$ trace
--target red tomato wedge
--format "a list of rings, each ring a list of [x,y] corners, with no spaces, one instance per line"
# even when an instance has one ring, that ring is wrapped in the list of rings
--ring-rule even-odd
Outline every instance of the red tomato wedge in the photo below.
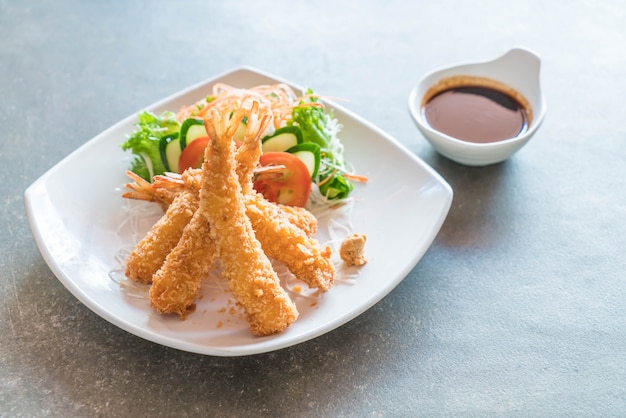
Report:
[[[309,197],[311,190],[311,178],[308,170],[306,166],[299,158],[292,154],[285,152],[266,152],[260,156],[260,166],[279,165],[285,166],[281,176],[277,178],[257,180],[254,184],[254,189],[263,195],[267,200],[286,205],[303,207],[306,203]]]
[[[183,173],[187,168],[201,168],[204,157],[204,152],[209,140],[208,135],[203,137],[200,137],[194,140],[184,148],[179,158],[179,165],[178,169],[179,173]]]
[[[192,141],[182,152],[179,158],[179,173],[183,173],[188,168],[201,168],[204,157],[205,149],[210,139],[207,135],[204,137],[200,137]],[[236,146],[238,149],[242,144],[242,142],[235,140]]]

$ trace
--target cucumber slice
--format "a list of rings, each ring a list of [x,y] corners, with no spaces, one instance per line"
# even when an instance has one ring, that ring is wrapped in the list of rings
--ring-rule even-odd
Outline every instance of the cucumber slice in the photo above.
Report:
[[[181,126],[180,133],[180,144],[181,150],[194,140],[200,137],[208,136],[208,135],[204,126],[204,121],[200,119],[191,118],[184,120]]]
[[[178,172],[178,166],[179,158],[181,154],[182,150],[181,150],[179,134],[175,132],[174,134],[166,135],[160,139],[159,147],[160,155],[166,171],[173,172]]]
[[[267,136],[262,140],[262,152],[283,152],[299,144],[303,144],[303,137],[299,127],[295,126],[289,126],[277,129],[273,135]]]
[[[298,157],[306,166],[310,174],[312,179],[316,176],[319,169],[321,157],[321,153],[319,145],[310,141],[305,143],[301,143],[290,148],[286,152],[290,153]]]

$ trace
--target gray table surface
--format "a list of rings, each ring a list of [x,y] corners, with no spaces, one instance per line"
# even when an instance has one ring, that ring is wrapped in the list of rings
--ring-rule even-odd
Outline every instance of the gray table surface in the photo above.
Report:
[[[626,8],[621,2],[461,1],[210,2],[192,1],[0,1],[0,166],[2,170],[0,217],[0,416],[626,416],[626,123]],[[312,341],[267,354],[232,358],[204,356],[164,347],[127,333],[94,314],[67,291],[44,262],[30,231],[22,197],[28,186],[68,154],[111,125],[155,101],[205,79],[242,65],[251,65],[328,95],[346,98],[345,106],[395,137],[448,180],[455,193],[449,216],[426,255],[393,292],[357,319]],[[483,168],[464,167],[439,156],[416,130],[406,109],[409,90],[424,73],[442,65],[495,58],[516,44],[526,46],[542,55],[542,83],[548,105],[547,119],[526,148],[504,163]]]

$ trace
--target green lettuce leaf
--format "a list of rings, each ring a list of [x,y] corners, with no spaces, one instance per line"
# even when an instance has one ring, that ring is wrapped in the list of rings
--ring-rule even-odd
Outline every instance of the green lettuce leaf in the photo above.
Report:
[[[135,157],[131,164],[130,170],[148,181],[152,181],[152,176],[165,173],[165,167],[161,158],[159,148],[160,139],[164,136],[173,133],[178,132],[180,128],[180,123],[176,120],[174,112],[164,111],[160,116],[148,111],[144,111],[139,113],[135,131],[129,135],[127,139],[121,146],[124,151],[129,150],[133,153]]]
[[[314,182],[319,185],[320,192],[330,200],[339,200],[347,197],[354,188],[354,184],[342,175],[347,171],[343,155],[343,148],[337,135],[341,128],[338,122],[331,113],[327,113],[324,107],[305,105],[303,106],[295,106],[292,111],[292,118],[288,121],[288,125],[297,125],[302,132],[304,142],[314,142],[320,146],[321,154],[320,168]],[[300,104],[315,103],[319,101],[315,96],[309,96],[302,100]],[[306,95],[312,94],[312,90],[308,88]]]

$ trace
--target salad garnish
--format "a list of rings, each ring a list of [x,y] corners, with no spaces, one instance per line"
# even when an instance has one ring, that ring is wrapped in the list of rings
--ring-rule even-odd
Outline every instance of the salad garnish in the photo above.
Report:
[[[284,165],[283,175],[259,179],[255,184],[255,189],[271,200],[286,204],[302,206],[306,203],[325,206],[335,206],[347,198],[354,188],[353,182],[366,182],[367,178],[354,174],[352,168],[345,160],[343,144],[339,138],[342,126],[334,116],[332,109],[327,111],[319,96],[309,89],[299,98],[290,87],[284,84],[258,86],[248,89],[241,89],[220,83],[215,85],[211,94],[177,112],[167,111],[158,114],[148,111],[139,112],[135,129],[122,145],[122,149],[130,151],[134,156],[129,169],[147,181],[152,182],[154,177],[169,172],[181,172],[188,168],[200,167],[204,149],[208,141],[203,121],[209,110],[217,106],[224,110],[226,117],[252,97],[272,112],[273,121],[262,141],[264,156],[261,160],[262,165]],[[245,119],[234,139],[242,138],[246,127]]]

